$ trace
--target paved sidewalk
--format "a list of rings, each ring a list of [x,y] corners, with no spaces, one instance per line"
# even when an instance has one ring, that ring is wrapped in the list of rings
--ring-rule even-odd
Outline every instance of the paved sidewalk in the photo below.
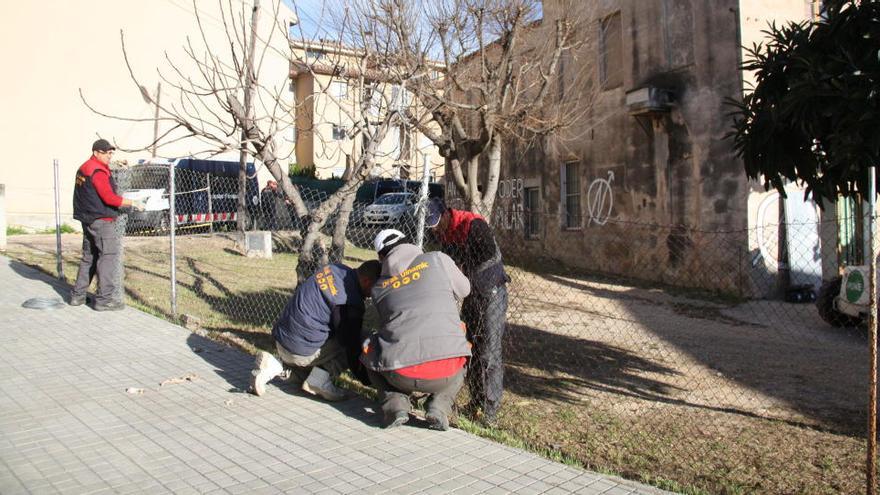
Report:
[[[207,340],[150,315],[129,308],[119,312],[99,313],[85,306],[45,310],[26,309],[20,305],[31,297],[59,297],[67,291],[48,278],[16,262],[0,256],[0,494],[25,493],[355,493],[359,494],[392,493],[504,493],[661,494],[661,490],[569,467],[456,430],[437,432],[409,424],[388,432],[379,428],[369,402],[358,398],[333,405],[304,396],[293,389],[270,385],[268,395],[258,398],[245,392],[253,357]],[[127,393],[130,388],[143,389],[142,393]]]

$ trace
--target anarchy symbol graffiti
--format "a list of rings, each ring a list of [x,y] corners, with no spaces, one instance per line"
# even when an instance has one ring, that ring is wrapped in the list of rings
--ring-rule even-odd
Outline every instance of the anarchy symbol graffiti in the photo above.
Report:
[[[614,179],[614,172],[609,170],[607,179],[595,179],[590,185],[587,192],[587,202],[589,218],[588,225],[594,223],[598,225],[604,225],[610,217],[613,206],[613,197],[611,189],[611,183]]]

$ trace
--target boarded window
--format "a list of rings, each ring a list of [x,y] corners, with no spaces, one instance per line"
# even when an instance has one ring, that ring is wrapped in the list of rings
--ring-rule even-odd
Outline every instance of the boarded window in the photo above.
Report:
[[[599,53],[598,62],[600,87],[604,90],[620,87],[623,83],[622,58],[621,19],[620,12],[616,12],[600,21],[599,46]]]
[[[526,238],[535,238],[539,237],[540,229],[540,212],[539,187],[530,187],[524,189],[523,203],[525,226],[525,234]]]
[[[562,198],[561,198],[564,209],[562,221],[562,226],[567,229],[576,229],[581,228],[581,211],[580,196],[579,173],[579,163],[575,162],[569,162],[562,165],[561,178],[562,182],[561,186]]]

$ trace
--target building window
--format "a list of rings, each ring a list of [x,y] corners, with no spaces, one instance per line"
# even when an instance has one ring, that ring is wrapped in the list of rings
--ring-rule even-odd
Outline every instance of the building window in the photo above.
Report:
[[[333,140],[342,140],[346,138],[346,128],[343,126],[337,124],[333,124],[332,132],[332,136]]]
[[[567,229],[577,229],[581,228],[581,214],[580,197],[579,174],[579,163],[575,162],[572,162],[563,164],[561,172],[561,192],[562,196],[561,200],[564,208],[562,222],[563,227]]]
[[[401,111],[408,107],[411,101],[411,95],[408,90],[397,85],[392,85],[391,102],[391,106],[392,110]]]
[[[320,60],[325,56],[324,52],[317,50],[306,50],[305,53],[306,62],[316,62]]]
[[[620,12],[617,12],[600,21],[599,46],[599,53],[598,62],[600,87],[604,90],[620,87],[623,83],[622,56],[621,19]]]
[[[539,237],[540,227],[540,212],[539,191],[539,187],[524,188],[523,203],[525,226],[525,237],[531,239]]]
[[[348,99],[348,83],[345,81],[332,81],[330,88],[330,92],[333,97],[339,99]]]

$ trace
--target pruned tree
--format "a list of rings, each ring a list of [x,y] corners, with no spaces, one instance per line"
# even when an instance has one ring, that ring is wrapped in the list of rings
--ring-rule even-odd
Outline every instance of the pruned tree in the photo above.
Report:
[[[867,0],[834,0],[824,2],[825,9],[821,18],[813,22],[792,23],[779,27],[771,24],[766,32],[769,41],[749,48],[742,69],[754,72],[756,84],[741,102],[731,101],[736,107],[732,137],[737,154],[742,158],[749,178],[761,180],[766,188],[776,188],[784,197],[786,181],[796,181],[805,184],[805,194],[823,205],[822,198],[835,201],[838,196],[865,195],[868,191],[868,168],[880,164],[880,57],[880,2]]]
[[[375,27],[363,44],[384,43],[393,48],[381,64],[411,92],[421,105],[408,109],[408,121],[437,146],[456,187],[469,209],[491,216],[501,171],[502,145],[540,139],[570,125],[591,103],[587,100],[560,104],[556,93],[562,57],[576,48],[580,42],[575,35],[580,27],[573,14],[578,9],[556,9],[563,14],[546,23],[541,17],[541,2],[536,0],[446,0],[425,3],[412,0],[348,1],[358,18],[375,20]]]
[[[188,71],[166,54],[167,68],[158,70],[159,78],[175,97],[160,100],[149,92],[133,69],[121,34],[124,59],[132,79],[146,101],[158,108],[158,120],[166,128],[155,140],[131,151],[138,151],[184,141],[200,143],[201,148],[190,153],[212,156],[231,151],[239,151],[244,162],[247,155],[252,155],[268,169],[292,204],[295,214],[306,221],[297,269],[299,280],[312,274],[319,263],[341,259],[345,248],[345,232],[356,189],[370,174],[379,145],[390,129],[402,120],[402,113],[391,105],[381,77],[371,68],[381,52],[387,52],[389,47],[346,51],[344,58],[317,61],[309,58],[307,50],[291,50],[287,25],[280,14],[281,4],[275,1],[271,15],[260,17],[260,0],[236,9],[232,0],[218,0],[214,17],[221,16],[226,42],[222,48],[211,42],[196,2],[192,4],[200,40],[199,47],[190,38],[184,48],[187,64],[196,68]],[[321,74],[356,82],[353,97],[359,105],[339,104],[339,109],[346,113],[352,125],[346,132],[354,145],[346,163],[344,186],[319,204],[307,204],[282,165],[292,154],[278,146],[279,137],[296,125],[296,115],[319,98],[336,99],[329,90],[330,83],[316,83],[313,93],[299,101],[293,101],[289,93],[289,73],[267,75],[262,68],[266,58],[283,56],[291,69],[316,75]],[[330,252],[322,250],[321,231],[337,211],[339,214]],[[334,19],[340,32],[364,29],[344,15]],[[134,122],[150,122],[154,120],[112,115],[99,111],[82,96],[89,109],[107,117]],[[264,26],[263,17],[272,19]],[[297,132],[314,130],[305,127]]]

